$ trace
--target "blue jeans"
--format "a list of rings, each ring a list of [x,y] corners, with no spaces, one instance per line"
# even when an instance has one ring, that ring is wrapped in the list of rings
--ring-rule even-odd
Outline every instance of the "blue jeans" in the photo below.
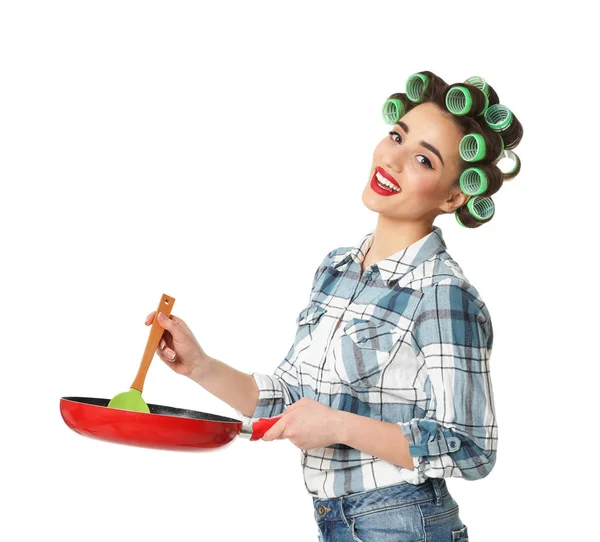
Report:
[[[459,516],[459,506],[450,494],[443,478],[428,478],[424,483],[417,485],[406,483],[396,484],[332,499],[320,499],[313,497],[315,519],[318,525],[320,542],[468,542],[467,526],[463,524]]]

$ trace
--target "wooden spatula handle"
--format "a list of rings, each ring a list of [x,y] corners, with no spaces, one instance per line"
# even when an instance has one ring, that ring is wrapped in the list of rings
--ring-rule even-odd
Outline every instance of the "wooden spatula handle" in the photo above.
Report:
[[[173,297],[163,294],[159,303],[149,335],[145,350],[142,359],[137,375],[131,387],[141,392],[143,391],[143,387],[147,372],[163,334],[164,330],[158,322],[158,313],[161,312],[167,317],[169,317],[175,300]]]

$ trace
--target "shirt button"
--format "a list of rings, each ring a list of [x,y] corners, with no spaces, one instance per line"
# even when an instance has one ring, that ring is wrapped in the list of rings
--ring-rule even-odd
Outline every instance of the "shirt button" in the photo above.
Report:
[[[358,343],[359,341],[359,343],[363,343],[367,341],[367,339],[363,337],[364,338],[359,339]]]
[[[455,441],[451,441],[450,443],[450,447],[453,448],[456,446],[456,442]]]

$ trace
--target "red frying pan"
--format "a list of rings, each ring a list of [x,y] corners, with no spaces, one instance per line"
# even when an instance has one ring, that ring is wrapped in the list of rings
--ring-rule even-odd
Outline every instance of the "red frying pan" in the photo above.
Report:
[[[171,450],[181,450],[194,451],[216,448],[229,444],[238,434],[251,440],[259,440],[274,425],[281,416],[270,418],[262,418],[251,424],[246,424],[236,419],[195,411],[145,403],[141,397],[145,377],[163,332],[155,318],[138,373],[130,391],[118,395],[113,400],[81,397],[62,397],[60,401],[60,411],[64,421],[72,429],[82,435],[107,441],[130,445]],[[166,310],[164,303],[168,301],[167,317],[175,299],[164,294],[156,312]],[[136,394],[131,400],[127,396]],[[119,403],[118,399],[128,399]]]
[[[84,436],[122,444],[167,450],[190,451],[198,451],[217,448],[229,444],[237,435],[252,440],[259,440],[276,423],[281,416],[270,418],[261,418],[251,424],[247,424],[235,419],[202,412],[152,404],[148,404],[151,413],[130,411],[107,407],[109,399],[77,397],[62,397],[60,401],[60,412],[66,424],[76,432]]]

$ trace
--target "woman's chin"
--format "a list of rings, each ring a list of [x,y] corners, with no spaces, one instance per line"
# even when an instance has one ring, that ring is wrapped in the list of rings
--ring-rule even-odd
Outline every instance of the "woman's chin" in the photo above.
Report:
[[[364,190],[362,194],[362,201],[365,206],[370,210],[374,212],[379,212],[383,210],[389,210],[391,201],[389,197],[382,196],[374,192],[368,184]]]

